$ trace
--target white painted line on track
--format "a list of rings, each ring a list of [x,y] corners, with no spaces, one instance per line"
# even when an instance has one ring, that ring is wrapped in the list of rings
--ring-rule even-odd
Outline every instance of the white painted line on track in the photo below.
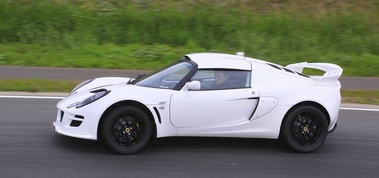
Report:
[[[375,111],[379,112],[379,109],[375,109],[365,108],[355,108],[341,107],[340,110],[347,110],[362,111]]]
[[[18,95],[0,95],[0,98],[20,99],[49,99],[60,100],[65,98],[66,97],[54,96],[30,96],[24,95],[26,96]],[[345,107],[341,107],[340,110],[345,110],[362,111],[374,111],[379,112],[379,109],[367,108],[363,108]]]
[[[0,95],[0,98],[4,98],[17,99],[56,99],[56,100],[65,98],[66,97],[50,96],[16,96],[8,95],[10,96],[5,95],[4,97],[4,95]]]

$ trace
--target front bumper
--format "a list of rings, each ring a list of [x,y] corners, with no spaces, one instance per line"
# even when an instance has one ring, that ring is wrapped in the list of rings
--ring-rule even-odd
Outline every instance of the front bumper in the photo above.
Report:
[[[85,116],[74,114],[60,110],[58,110],[57,117],[55,121],[53,123],[53,130],[60,134],[72,137],[84,139],[95,140],[97,139],[97,126],[90,122],[89,118],[86,118]]]

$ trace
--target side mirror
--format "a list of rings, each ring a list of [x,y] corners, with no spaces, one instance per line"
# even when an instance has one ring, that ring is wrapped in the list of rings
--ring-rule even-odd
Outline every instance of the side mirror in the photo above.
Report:
[[[188,82],[187,85],[189,90],[200,90],[201,88],[201,83],[198,81],[190,81],[192,82]]]

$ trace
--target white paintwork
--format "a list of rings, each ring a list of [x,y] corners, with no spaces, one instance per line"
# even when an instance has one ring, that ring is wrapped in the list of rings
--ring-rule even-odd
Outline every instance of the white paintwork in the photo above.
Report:
[[[173,125],[180,128],[211,127],[215,127],[237,123],[249,120],[257,104],[257,99],[249,99],[247,98],[258,97],[256,94],[252,94],[254,90],[252,89],[238,89],[234,90],[225,90],[191,91],[180,91],[176,92],[172,95],[170,108],[171,112],[171,121]]]
[[[322,63],[299,63],[286,66],[291,70],[300,72],[306,67],[320,69],[326,72],[323,76],[313,76],[309,78],[293,73],[273,68],[267,64],[268,62],[243,56],[211,53],[187,54],[193,62],[197,63],[199,69],[234,69],[251,71],[251,88],[201,91],[198,81],[188,82],[179,90],[143,87],[130,84],[126,84],[129,78],[99,78],[80,88],[57,104],[58,111],[57,118],[54,124],[55,130],[59,133],[73,137],[96,140],[100,120],[104,112],[115,103],[123,101],[132,101],[141,103],[149,110],[155,121],[157,132],[157,137],[186,136],[244,137],[253,138],[267,138],[276,139],[279,135],[282,122],[285,115],[294,105],[306,101],[317,103],[325,108],[330,118],[329,130],[331,130],[337,121],[341,99],[340,92],[341,85],[338,79],[342,73],[342,69],[338,65]],[[105,89],[111,91],[108,95],[92,103],[80,108],[73,107],[67,108],[72,104],[80,102],[94,94],[89,92],[97,89]],[[79,119],[75,115],[83,116],[82,123],[79,127],[70,127],[70,121]],[[158,109],[161,119],[160,123],[153,107]],[[61,123],[60,121],[60,111],[65,113]]]
[[[278,99],[271,97],[260,97],[258,106],[256,111],[251,119],[253,120],[262,117],[274,109],[278,104]]]
[[[334,84],[336,80],[338,80],[341,75],[342,75],[343,69],[337,65],[328,63],[313,63],[301,62],[303,63],[299,63],[288,65],[286,67],[293,70],[301,73],[302,72],[304,68],[308,68],[317,69],[321,70],[325,72],[323,76],[314,76],[313,78],[317,79],[318,80],[318,84],[323,85],[323,84],[326,85]]]
[[[251,70],[251,63],[246,60],[242,60],[246,57],[240,56],[223,54],[211,53],[199,53],[197,54],[189,54],[187,55],[190,59],[198,64],[199,69],[206,68],[231,69],[250,70]]]
[[[199,81],[190,81],[192,82],[188,82],[187,85],[190,90],[200,90],[201,89],[201,85]]]
[[[72,91],[71,95],[77,93],[78,93],[89,90],[95,90],[100,88],[109,86],[120,83],[124,83],[128,82],[130,78],[116,77],[101,77],[103,78],[98,78],[94,79],[89,83],[80,88],[75,91]]]

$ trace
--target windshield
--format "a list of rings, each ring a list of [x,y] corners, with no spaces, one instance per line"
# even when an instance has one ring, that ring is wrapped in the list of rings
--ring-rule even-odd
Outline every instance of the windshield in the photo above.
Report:
[[[134,81],[135,85],[140,86],[155,88],[172,89],[193,69],[193,65],[188,62],[182,61],[174,64],[143,79]]]

